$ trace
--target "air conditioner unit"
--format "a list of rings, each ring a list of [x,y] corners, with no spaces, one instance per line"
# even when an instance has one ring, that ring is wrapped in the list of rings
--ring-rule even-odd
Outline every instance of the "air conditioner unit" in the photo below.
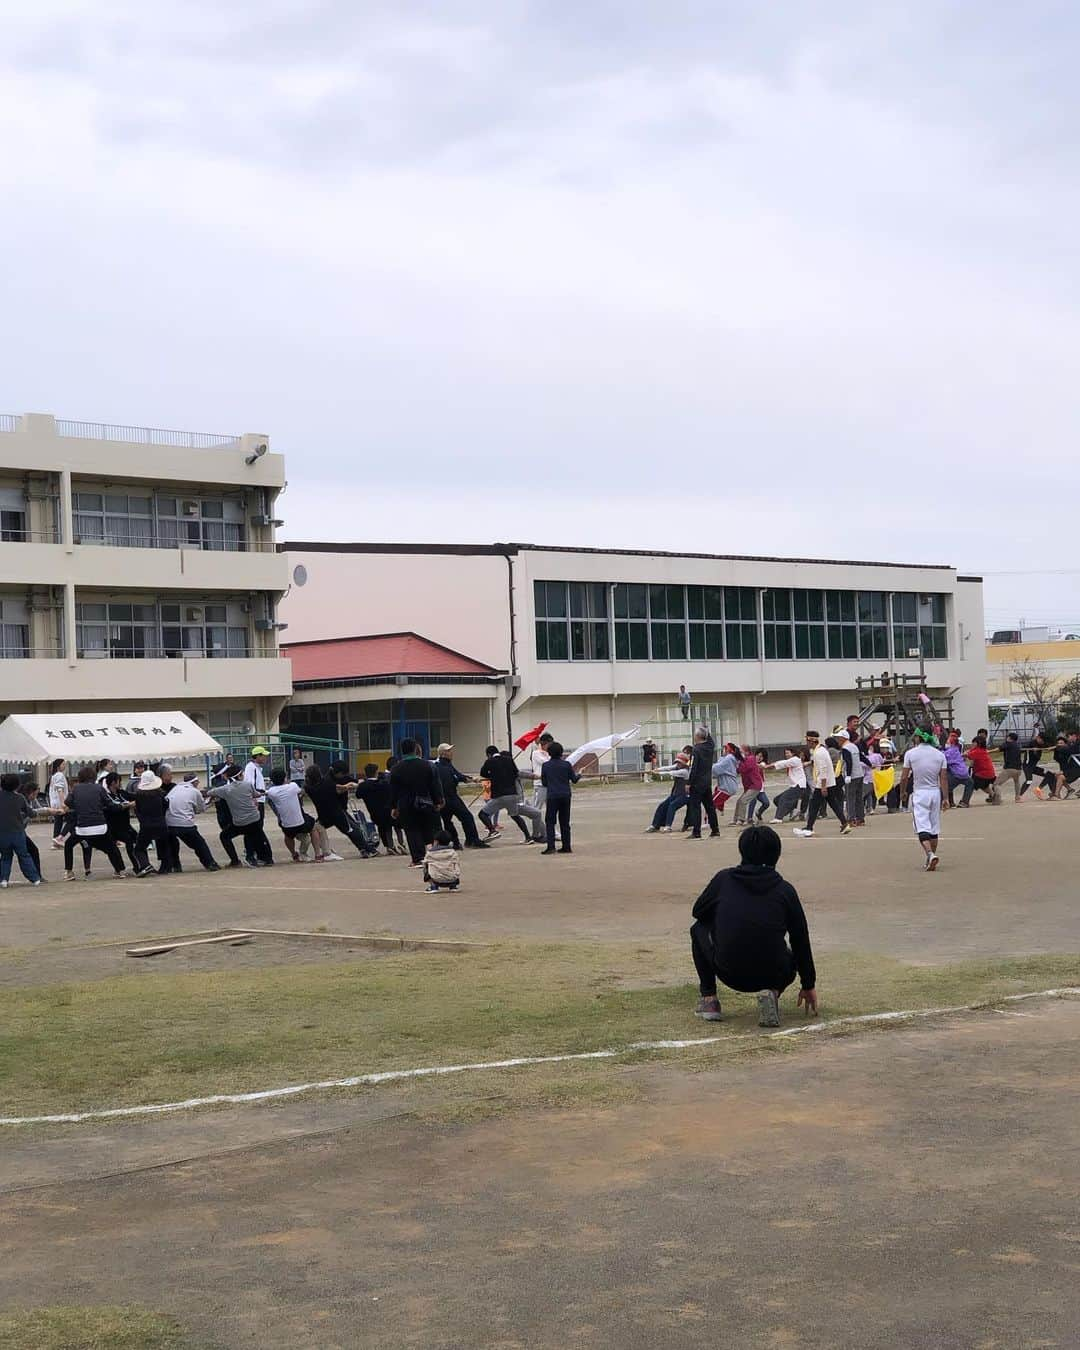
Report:
[[[199,501],[195,500],[184,500],[181,504],[181,511],[184,516],[193,517],[199,517],[201,510],[201,505]]]
[[[187,623],[202,623],[204,616],[204,611],[202,607],[185,607],[184,612],[184,621]]]
[[[255,723],[248,721],[242,725],[241,732],[246,736],[250,736],[256,733]]]

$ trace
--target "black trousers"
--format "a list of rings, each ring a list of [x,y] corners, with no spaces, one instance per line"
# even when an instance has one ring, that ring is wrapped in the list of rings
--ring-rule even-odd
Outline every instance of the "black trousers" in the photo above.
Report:
[[[793,786],[782,791],[774,800],[775,814],[774,819],[778,820],[782,817],[806,810],[806,799],[809,794],[807,789]]]
[[[194,851],[203,868],[212,869],[217,866],[208,845],[196,826],[184,826],[178,827],[169,825],[166,843],[173,871],[180,869],[180,855],[179,846],[181,842]]]
[[[844,789],[841,784],[835,784],[824,792],[819,787],[813,790],[810,798],[806,828],[812,830],[817,819],[827,813],[827,809],[831,809],[842,826],[847,824],[844,809]]]
[[[230,863],[238,864],[239,860],[233,840],[237,837],[243,836],[245,855],[249,862],[272,860],[272,851],[262,825],[258,820],[244,825],[231,824],[219,833],[219,839]]]
[[[135,852],[137,841],[134,829],[129,818],[122,817],[117,820],[109,820],[109,835],[118,846],[123,845],[132,868],[137,870],[139,865]]]
[[[166,828],[140,825],[134,849],[137,861],[141,864],[140,870],[149,866],[148,849],[152,843],[156,846],[160,871],[165,872],[173,870],[171,860],[171,851],[168,841]]]
[[[440,825],[439,814],[432,808],[424,810],[401,808],[399,812],[399,821],[404,830],[412,862],[419,863],[423,861],[427,846],[431,844]]]
[[[90,851],[95,849],[105,853],[115,872],[119,873],[124,871],[124,864],[120,853],[114,840],[108,834],[91,836],[77,836],[73,833],[65,835],[64,854],[65,872],[73,871],[74,848],[77,842],[83,849],[85,871],[90,869]]]
[[[328,832],[333,827],[347,836],[361,854],[365,856],[373,852],[362,832],[352,824],[343,806],[333,817],[320,818],[320,822]],[[433,832],[431,838],[427,842],[434,838]],[[421,850],[421,860],[424,854]]]
[[[459,838],[454,824],[455,818],[462,824],[466,845],[477,845],[480,841],[475,819],[459,796],[447,800],[441,812],[443,827],[450,834],[452,844],[456,849],[459,845]]]
[[[699,991],[702,997],[714,997],[717,992],[717,980],[735,991],[751,993],[770,988],[780,994],[795,980],[797,972],[794,956],[788,950],[787,958],[778,965],[763,963],[762,967],[743,971],[718,969],[715,960],[715,952],[712,931],[708,925],[698,920],[690,929],[692,955],[699,982]]]
[[[545,807],[546,843],[547,848],[554,848],[556,836],[556,824],[558,828],[562,851],[571,851],[571,828],[570,824],[571,798],[567,797],[552,798],[549,794]]]
[[[719,825],[715,807],[713,803],[711,787],[707,786],[703,788],[690,787],[688,793],[688,805],[686,823],[695,836],[700,836],[702,809],[704,809],[711,831],[718,831]]]

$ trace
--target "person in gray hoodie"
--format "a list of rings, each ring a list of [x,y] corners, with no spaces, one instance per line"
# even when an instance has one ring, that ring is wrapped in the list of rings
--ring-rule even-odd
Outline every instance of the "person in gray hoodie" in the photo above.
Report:
[[[741,752],[733,742],[724,743],[722,755],[713,766],[712,775],[716,783],[713,802],[719,814],[723,814],[726,801],[741,791],[738,770],[738,766],[742,757]]]
[[[267,859],[272,860],[272,851],[264,829],[254,788],[244,775],[244,768],[235,764],[227,767],[224,784],[210,789],[209,796],[215,800],[223,802],[232,823],[221,830],[219,838],[232,867],[266,865]],[[244,863],[240,861],[233,840],[238,836],[243,836],[245,856]]]

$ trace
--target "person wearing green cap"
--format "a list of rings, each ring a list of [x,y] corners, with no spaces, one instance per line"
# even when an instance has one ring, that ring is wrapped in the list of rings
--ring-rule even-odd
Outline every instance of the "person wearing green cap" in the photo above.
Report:
[[[914,734],[914,743],[904,756],[901,784],[901,799],[910,783],[910,804],[914,829],[924,853],[924,870],[931,872],[937,870],[941,812],[948,806],[948,768],[945,754],[938,748],[934,732],[919,727]]]

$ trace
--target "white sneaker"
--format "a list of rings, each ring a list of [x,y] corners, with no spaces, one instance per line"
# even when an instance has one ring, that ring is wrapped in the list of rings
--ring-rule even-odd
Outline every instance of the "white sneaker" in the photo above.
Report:
[[[797,837],[808,838],[813,838],[813,830],[802,828],[797,828],[793,830],[793,835]]]
[[[331,851],[324,855],[324,861],[344,861],[343,857]]]
[[[926,863],[926,870],[932,872],[936,870],[939,863],[939,859],[936,853],[931,853],[928,857]]]
[[[660,827],[656,827],[651,825],[645,829],[644,833],[651,833],[660,832]]]
[[[3,879],[0,883],[0,889],[5,889],[9,887],[9,881]]]
[[[672,833],[672,828],[667,826],[659,827],[658,832],[665,833]]]

